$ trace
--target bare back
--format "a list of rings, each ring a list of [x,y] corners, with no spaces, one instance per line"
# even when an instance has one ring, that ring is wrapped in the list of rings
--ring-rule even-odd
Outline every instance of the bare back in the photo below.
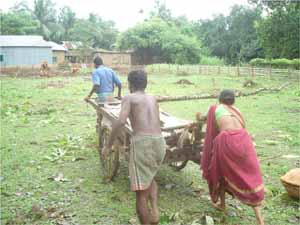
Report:
[[[122,101],[122,107],[120,115],[120,119],[124,121],[127,116],[131,123],[132,128],[135,135],[160,135],[161,131],[159,113],[159,107],[155,97],[151,95],[146,94],[142,92],[136,92],[125,97]]]
[[[237,110],[233,110],[233,107],[229,108],[227,105],[226,109],[230,112],[230,115],[224,116],[223,116],[217,120],[218,127],[220,131],[225,130],[237,130],[241,129],[245,127],[244,120],[241,115],[242,114],[236,113],[238,112]]]

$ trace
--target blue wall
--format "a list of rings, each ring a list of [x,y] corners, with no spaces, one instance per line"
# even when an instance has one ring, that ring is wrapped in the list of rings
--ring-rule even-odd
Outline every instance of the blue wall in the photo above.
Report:
[[[2,66],[8,66],[35,65],[40,64],[44,61],[48,61],[48,64],[52,64],[52,52],[51,47],[0,47],[0,55],[3,55],[3,60],[0,64]]]

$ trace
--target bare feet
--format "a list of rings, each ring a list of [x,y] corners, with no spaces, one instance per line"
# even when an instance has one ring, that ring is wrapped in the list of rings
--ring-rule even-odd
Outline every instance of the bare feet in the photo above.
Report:
[[[152,225],[155,225],[159,223],[159,212],[158,208],[154,209],[155,208],[151,209],[151,216],[150,221]]]
[[[264,219],[261,214],[261,211],[260,206],[256,206],[252,208],[254,209],[252,210],[254,210],[257,222],[258,225],[264,225]]]
[[[212,206],[218,210],[225,212],[226,212],[226,209],[224,205],[216,203],[212,203]]]

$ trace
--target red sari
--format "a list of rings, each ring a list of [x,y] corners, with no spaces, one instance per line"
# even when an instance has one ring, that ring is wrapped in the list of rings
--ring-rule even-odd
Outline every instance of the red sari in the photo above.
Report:
[[[225,190],[238,198],[239,200],[248,205],[255,206],[260,205],[264,198],[264,187],[261,173],[254,146],[250,136],[245,129],[230,131],[223,131],[219,132],[216,127],[215,115],[216,105],[210,107],[207,117],[207,125],[203,153],[201,163],[201,167],[203,171],[203,176],[207,181],[209,188],[211,199],[215,204],[218,200],[220,191],[220,186],[221,182],[225,186]],[[243,119],[239,112],[235,111],[239,116],[242,121]]]

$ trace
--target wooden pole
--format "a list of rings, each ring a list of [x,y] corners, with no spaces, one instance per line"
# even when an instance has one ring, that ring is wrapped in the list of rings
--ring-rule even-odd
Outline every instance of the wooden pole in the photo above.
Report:
[[[218,97],[218,94],[199,94],[201,95],[185,96],[180,96],[176,97],[170,96],[156,96],[158,102],[177,101],[195,100],[202,99],[213,99]],[[246,93],[244,93],[240,91],[235,91],[235,97],[248,96],[254,95],[259,93],[262,92],[276,92],[280,91],[290,85],[288,82],[283,84],[280,87],[276,88],[260,88],[254,91]]]

